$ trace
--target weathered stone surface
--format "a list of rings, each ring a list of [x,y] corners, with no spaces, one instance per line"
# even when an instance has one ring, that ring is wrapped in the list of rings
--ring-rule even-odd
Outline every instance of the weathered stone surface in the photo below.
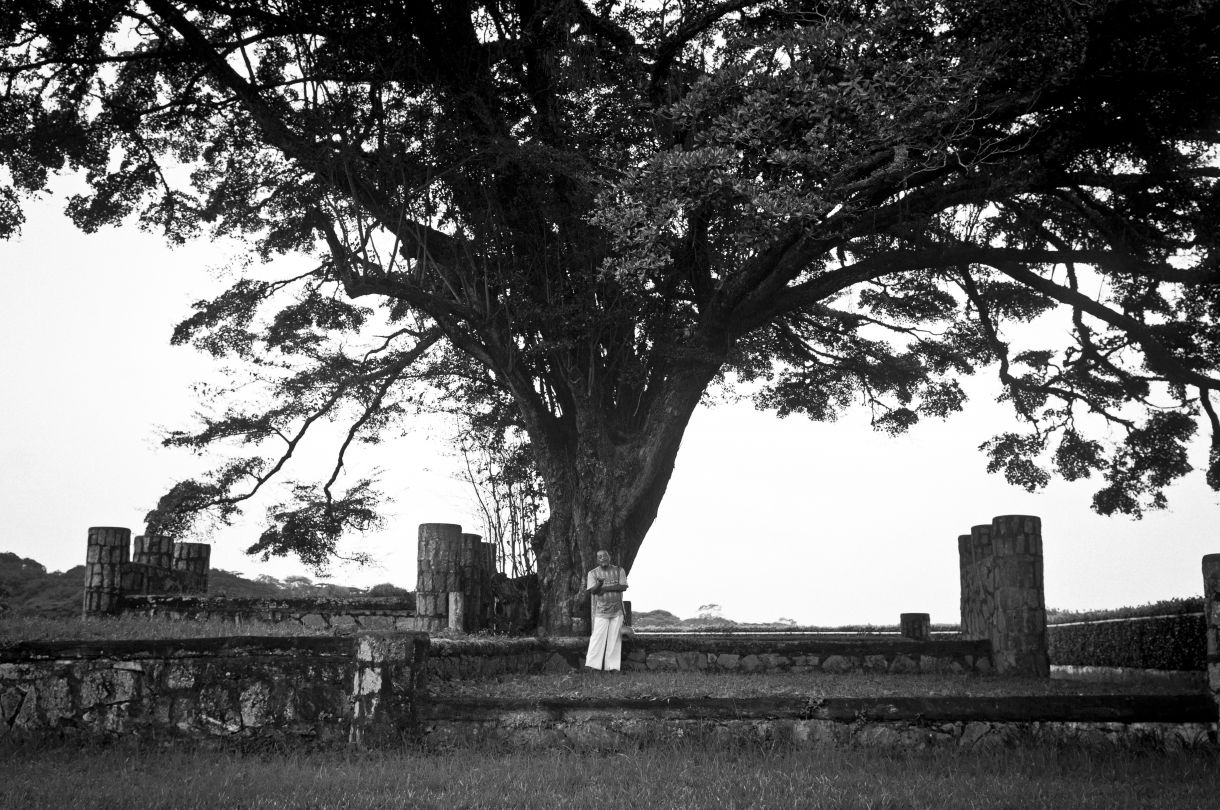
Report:
[[[904,655],[896,655],[889,665],[889,671],[893,673],[913,673],[920,671],[920,665],[914,658]]]
[[[885,655],[870,655],[863,658],[863,670],[871,672],[883,672],[887,671],[889,667],[889,663]]]
[[[922,749],[955,745],[979,749],[1045,744],[1166,749],[1175,746],[1209,746],[1207,724],[1152,723],[1148,724],[1040,722],[1010,723],[983,721],[963,723],[928,723],[920,721],[856,720],[848,721],[813,720],[778,717],[691,719],[617,711],[570,711],[558,715],[553,711],[513,711],[488,719],[431,719],[423,724],[425,745],[448,747],[498,741],[513,747],[607,750],[656,744],[670,745],[679,740],[715,747],[744,742],[801,747],[857,747],[891,749]]]
[[[739,666],[742,671],[749,672],[756,672],[761,671],[764,667],[762,660],[759,656],[751,654],[743,657],[739,662]]]
[[[991,724],[979,721],[966,724],[961,733],[960,740],[960,744],[964,747],[972,746],[988,734],[991,730]]]
[[[552,653],[547,659],[542,668],[542,672],[553,673],[560,673],[568,671],[572,668],[564,657],[557,653]]]
[[[826,672],[837,673],[850,671],[856,667],[855,662],[848,657],[836,655],[831,655],[822,660],[819,667]]]
[[[721,653],[716,656],[716,666],[721,669],[728,670],[737,670],[741,658],[739,655],[731,653]]]
[[[245,687],[240,694],[239,703],[239,709],[242,726],[248,728],[256,728],[266,725],[271,719],[270,705],[272,692],[272,688],[269,684],[262,682],[255,682]]]
[[[651,653],[647,656],[646,665],[649,670],[678,670],[678,659],[677,654],[671,651],[659,651]]]

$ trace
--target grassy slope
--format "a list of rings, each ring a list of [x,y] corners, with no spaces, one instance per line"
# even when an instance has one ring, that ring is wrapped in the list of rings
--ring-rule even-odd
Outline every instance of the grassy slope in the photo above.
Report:
[[[84,565],[77,566],[62,572],[48,572],[44,566],[36,561],[10,552],[0,552],[0,604],[5,604],[10,615],[56,619],[71,619],[79,616],[83,597]],[[252,580],[222,569],[212,569],[209,573],[209,595],[239,598],[312,597],[335,597],[358,596],[366,593],[362,589],[330,584],[285,584],[271,578]],[[394,588],[387,583],[376,588],[389,588],[398,593],[405,593],[404,589]]]

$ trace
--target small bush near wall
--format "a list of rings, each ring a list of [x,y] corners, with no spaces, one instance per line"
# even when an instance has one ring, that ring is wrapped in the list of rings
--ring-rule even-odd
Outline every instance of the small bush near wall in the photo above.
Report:
[[[1200,615],[1177,615],[1152,618],[1063,625],[1049,625],[1048,630],[1049,655],[1052,665],[1114,667],[1166,670],[1206,670],[1206,650],[1205,619]]]

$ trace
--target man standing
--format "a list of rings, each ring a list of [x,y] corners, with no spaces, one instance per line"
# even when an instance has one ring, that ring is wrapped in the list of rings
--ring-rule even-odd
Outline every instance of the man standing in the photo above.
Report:
[[[607,551],[599,550],[596,555],[598,566],[587,573],[587,590],[591,595],[591,611],[593,625],[586,658],[586,667],[598,670],[619,670],[621,657],[621,633],[624,617],[622,594],[628,587],[625,570],[619,566],[611,564],[611,557]]]

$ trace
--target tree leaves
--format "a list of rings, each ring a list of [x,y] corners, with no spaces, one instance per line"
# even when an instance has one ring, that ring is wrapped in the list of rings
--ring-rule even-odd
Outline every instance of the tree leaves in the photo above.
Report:
[[[65,167],[82,170],[90,189],[68,204],[77,225],[88,230],[134,219],[176,241],[202,234],[244,237],[255,259],[291,252],[324,257],[300,277],[273,282],[244,278],[179,324],[172,339],[253,368],[262,402],[231,405],[170,442],[197,449],[235,441],[290,455],[314,419],[350,419],[332,484],[353,441],[374,439],[400,416],[438,398],[476,426],[523,430],[551,498],[608,505],[604,522],[642,540],[701,389],[730,370],[762,385],[758,405],[825,421],[862,402],[877,429],[896,434],[964,407],[960,376],[991,365],[1029,435],[1007,432],[986,445],[990,469],[1023,488],[1105,471],[1096,509],[1133,512],[1162,503],[1164,486],[1189,468],[1180,452],[1199,403],[1186,392],[1220,390],[1220,296],[1216,279],[1220,174],[1212,164],[1220,97],[1220,10],[1195,0],[932,0],[730,3],[509,4],[331,3],[318,6],[115,2],[7,5],[0,15],[0,73],[1,236],[20,227],[19,202]],[[332,548],[336,532],[372,517],[369,495],[334,500],[329,485],[274,514],[266,553]],[[272,474],[237,465],[174,493],[181,505],[233,504],[230,486]],[[1065,316],[1052,339],[1024,346],[1017,330],[1060,307]],[[1101,424],[1119,432],[1117,444],[1091,432]],[[579,543],[560,527],[554,542]]]
[[[1198,430],[1191,416],[1177,412],[1153,413],[1144,425],[1130,431],[1114,456],[1105,474],[1107,485],[1093,497],[1094,510],[1106,515],[1118,512],[1140,517],[1146,508],[1163,509],[1168,504],[1163,490],[1175,480],[1190,472],[1193,468],[1188,461],[1186,443]]]
[[[293,501],[270,508],[267,513],[269,525],[256,542],[245,550],[247,554],[258,555],[265,561],[272,557],[295,556],[321,576],[336,556],[338,542],[346,532],[365,532],[382,525],[379,510],[382,497],[374,490],[372,480],[364,479],[357,482],[341,496],[332,498],[309,485],[293,485]],[[367,555],[357,555],[360,560],[367,561]]]

